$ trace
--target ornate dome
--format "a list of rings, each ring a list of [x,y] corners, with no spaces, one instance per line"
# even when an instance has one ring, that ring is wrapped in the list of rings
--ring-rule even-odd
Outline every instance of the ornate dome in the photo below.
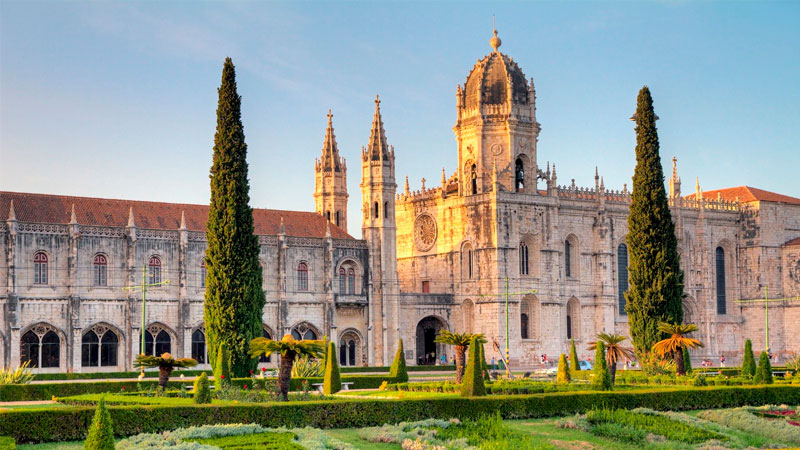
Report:
[[[470,109],[484,105],[490,105],[507,104],[510,98],[512,104],[523,105],[528,105],[531,99],[525,75],[514,60],[508,56],[498,51],[501,41],[495,30],[490,42],[494,51],[477,62],[467,77],[463,94],[463,105]]]

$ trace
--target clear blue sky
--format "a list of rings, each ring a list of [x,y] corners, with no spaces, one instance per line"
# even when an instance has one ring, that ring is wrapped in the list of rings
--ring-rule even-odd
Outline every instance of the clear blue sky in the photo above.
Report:
[[[676,154],[685,194],[693,191],[696,175],[705,190],[746,184],[800,198],[800,2],[674,2],[420,3],[114,2],[1,2],[0,12],[0,189],[61,194],[207,204],[218,86],[224,57],[231,56],[236,66],[249,154],[252,206],[313,211],[313,160],[320,155],[328,108],[332,108],[339,151],[348,160],[351,234],[360,235],[359,151],[368,140],[374,95],[379,92],[388,140],[396,149],[399,187],[407,173],[415,190],[423,177],[438,183],[443,165],[450,175],[457,160],[454,135],[456,84],[462,83],[475,61],[488,53],[493,13],[503,42],[501,51],[510,54],[536,83],[540,135],[538,164],[557,163],[560,183],[592,186],[595,164],[609,189],[621,189],[633,174],[635,137],[631,117],[638,88],[647,83],[653,92],[666,174],[671,156]]]

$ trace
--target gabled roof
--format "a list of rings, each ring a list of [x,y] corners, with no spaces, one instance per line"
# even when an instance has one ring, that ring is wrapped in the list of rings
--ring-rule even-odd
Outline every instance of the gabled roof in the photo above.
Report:
[[[190,231],[205,232],[209,207],[205,205],[155,202],[68,196],[0,191],[0,221],[5,222],[8,218],[11,200],[13,201],[16,220],[20,222],[55,224],[69,224],[73,205],[78,225],[124,227],[128,225],[129,211],[133,211],[134,223],[137,228],[164,230],[179,230],[181,225],[181,215],[185,214],[186,227]],[[325,237],[328,223],[324,217],[316,213],[265,209],[253,209],[254,226],[256,235],[279,235],[282,218],[287,236],[321,238]],[[331,237],[341,239],[355,239],[333,224],[329,224]]]
[[[792,197],[760,189],[748,186],[735,187],[708,191],[703,192],[703,197],[707,199],[714,200],[720,196],[723,200],[730,201],[734,201],[738,198],[739,201],[745,203],[758,201],[773,202],[777,202],[796,205],[800,205],[800,198]],[[684,197],[690,199],[694,199],[697,195],[693,193]]]

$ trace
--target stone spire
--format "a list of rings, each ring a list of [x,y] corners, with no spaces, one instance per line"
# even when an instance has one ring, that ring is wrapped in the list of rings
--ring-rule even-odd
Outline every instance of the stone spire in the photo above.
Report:
[[[7,221],[17,221],[15,213],[14,203],[13,198],[10,202],[10,207]]]
[[[333,116],[330,109],[329,110],[327,116],[328,122],[322,150],[321,164],[323,170],[328,171],[333,170],[337,172],[341,171],[341,163],[338,151],[338,147],[336,141],[332,121]]]
[[[410,189],[408,177],[406,174],[405,181],[405,185],[404,189],[405,193],[406,196],[410,196]]]
[[[78,224],[76,216],[75,207],[74,203],[72,203],[71,210],[70,224],[72,225],[76,225]]]
[[[670,198],[677,198],[681,196],[680,183],[681,185],[680,179],[677,173],[677,158],[673,156],[672,161],[672,174],[669,181]]]
[[[281,215],[280,228],[279,234],[284,235],[286,234],[285,228],[284,221],[283,217]]]
[[[373,119],[370,139],[367,148],[367,152],[370,160],[386,160],[390,158],[390,149],[387,143],[380,110],[380,101],[379,96],[376,95],[375,104],[375,111]]]
[[[446,187],[446,184],[447,182],[445,169],[443,166],[442,171],[442,175],[441,180],[443,191]]]
[[[180,230],[185,230],[187,229],[185,216],[185,212],[183,209],[181,213]]]
[[[703,199],[703,193],[700,187],[699,181],[699,177],[696,177],[696,200],[700,200]]]
[[[131,228],[135,228],[134,214],[133,213],[132,207],[130,207],[129,210],[128,227]]]

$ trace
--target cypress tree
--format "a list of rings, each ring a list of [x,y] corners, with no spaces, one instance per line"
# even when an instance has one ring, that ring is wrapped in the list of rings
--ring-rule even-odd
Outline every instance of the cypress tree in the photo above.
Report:
[[[566,356],[562,353],[560,356],[558,364],[557,378],[556,380],[557,384],[569,384],[571,378],[570,369],[568,365],[566,360]]]
[[[323,393],[326,395],[331,395],[341,390],[342,386],[340,376],[340,372],[337,359],[336,351],[336,347],[334,343],[330,342],[326,358],[323,386]]]
[[[690,356],[688,348],[684,347],[683,348],[683,354],[684,372],[687,374],[691,374],[692,370]]]
[[[479,359],[479,345],[478,338],[474,337],[470,343],[467,364],[461,387],[461,397],[485,396],[486,392],[483,378],[481,374],[481,367]]]
[[[743,354],[742,368],[741,372],[743,376],[753,377],[756,372],[756,366],[753,353],[751,340],[747,339],[745,342],[744,355]]]
[[[754,384],[773,384],[772,370],[770,361],[769,356],[766,351],[762,351],[753,381]]]
[[[390,368],[390,377],[393,377],[395,379],[395,383],[403,383],[408,382],[408,375],[404,355],[403,341],[400,338],[398,349],[392,364]]]
[[[579,362],[577,355],[574,339],[571,339],[570,360],[570,369],[576,372],[581,370]]]
[[[257,367],[257,361],[248,355],[249,340],[262,335],[262,313],[266,298],[262,289],[262,271],[258,260],[259,246],[254,230],[252,209],[249,205],[249,191],[247,151],[241,118],[241,99],[237,92],[234,66],[230,58],[226,58],[223,69],[221,85],[218,91],[217,126],[214,140],[213,163],[210,172],[211,195],[206,235],[208,244],[205,257],[207,272],[204,308],[204,322],[210,362],[216,364],[218,347],[224,343],[229,352],[232,374],[237,377],[245,377]]]
[[[602,341],[598,341],[596,345],[595,365],[594,366],[594,378],[592,384],[594,389],[599,390],[611,390],[612,386],[611,379],[606,360],[605,351],[605,346]]]
[[[224,387],[229,385],[231,380],[230,359],[229,353],[225,345],[221,344],[217,352],[217,360],[214,368],[215,382],[215,389],[220,390]]]
[[[682,323],[683,311],[681,300],[683,292],[683,273],[680,268],[677,240],[668,204],[659,152],[659,144],[652,99],[649,89],[645,86],[639,91],[636,113],[632,119],[636,122],[636,166],[633,178],[633,187],[628,225],[627,241],[630,258],[628,269],[629,287],[625,294],[631,336],[639,361],[646,361],[653,345],[663,337],[657,327],[660,322]]]
[[[485,352],[484,344],[482,342],[479,346],[479,360],[481,363],[481,371],[484,381],[490,381],[491,377],[490,378],[488,364],[486,363]]]
[[[208,377],[206,372],[202,372],[200,376],[195,379],[194,386],[193,401],[197,404],[207,404],[212,403],[212,395],[210,390]]]
[[[104,397],[101,397],[100,401],[97,406],[93,420],[90,426],[87,438],[84,443],[84,449],[89,450],[114,450],[115,444],[113,435],[112,420],[104,402]]]

